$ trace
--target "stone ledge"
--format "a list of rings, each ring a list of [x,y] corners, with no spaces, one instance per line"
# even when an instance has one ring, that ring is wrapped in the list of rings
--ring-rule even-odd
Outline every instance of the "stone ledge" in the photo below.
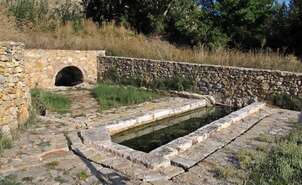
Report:
[[[207,125],[186,136],[179,138],[148,153],[141,152],[119,144],[112,142],[111,137],[109,133],[119,132],[126,129],[144,124],[149,118],[151,122],[164,116],[169,116],[179,114],[186,110],[191,110],[207,105],[207,101],[205,100],[187,104],[180,108],[162,109],[149,112],[138,117],[119,121],[115,124],[99,127],[95,129],[90,129],[81,131],[81,136],[85,144],[95,148],[97,151],[106,151],[135,163],[141,164],[148,168],[155,169],[164,168],[171,165],[170,159],[174,157],[179,153],[190,149],[192,146],[204,141],[212,134],[228,127],[232,124],[237,122],[259,111],[264,108],[266,104],[257,102],[230,114]],[[182,159],[176,160],[172,164],[185,168],[191,164],[190,161],[186,166]]]
[[[177,155],[180,152],[185,151],[192,147],[194,145],[202,142],[208,138],[212,133],[217,132],[228,127],[232,124],[241,120],[259,111],[265,107],[266,103],[256,102],[230,114],[207,125],[185,136],[172,141],[171,142],[156,149],[150,152],[152,154],[163,157],[169,159],[173,156]]]
[[[159,109],[147,112],[134,118],[135,117],[125,119],[123,120],[116,121],[115,123],[108,123],[106,127],[112,135],[116,133],[120,132],[148,123],[160,120],[166,118],[170,117],[190,111],[200,108],[212,105],[207,100],[203,99],[197,100],[195,98],[195,100],[186,104],[181,107],[172,107],[164,109]]]

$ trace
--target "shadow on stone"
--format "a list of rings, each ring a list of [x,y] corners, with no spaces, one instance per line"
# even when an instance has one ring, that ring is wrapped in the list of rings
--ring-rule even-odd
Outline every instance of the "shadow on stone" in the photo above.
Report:
[[[92,174],[102,183],[108,185],[126,185],[125,181],[129,180],[128,178],[120,175],[120,174],[113,172],[109,172],[105,174],[99,171],[94,165],[91,161],[83,157],[84,155],[82,152],[77,149],[74,152],[79,155],[80,158],[85,164],[89,169],[91,173]],[[109,169],[105,167],[102,168],[112,171],[112,169]]]

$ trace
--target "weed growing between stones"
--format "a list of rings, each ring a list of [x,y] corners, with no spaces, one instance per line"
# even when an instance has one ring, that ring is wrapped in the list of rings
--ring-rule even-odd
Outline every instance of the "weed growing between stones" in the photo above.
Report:
[[[45,110],[44,109],[60,113],[66,113],[69,111],[71,104],[71,100],[65,96],[64,95],[60,95],[52,92],[49,92],[38,89],[33,89],[31,92],[32,99],[33,103],[33,105],[37,111],[39,111],[40,114],[43,114]]]
[[[84,181],[90,176],[84,171],[80,171],[77,175],[77,176],[79,179],[80,180]]]
[[[93,94],[97,100],[100,104],[102,110],[110,109],[111,108],[120,106],[131,105],[141,103],[147,101],[149,101],[157,97],[159,97],[159,95],[153,92],[131,86],[123,86],[108,84],[98,84],[92,91]]]

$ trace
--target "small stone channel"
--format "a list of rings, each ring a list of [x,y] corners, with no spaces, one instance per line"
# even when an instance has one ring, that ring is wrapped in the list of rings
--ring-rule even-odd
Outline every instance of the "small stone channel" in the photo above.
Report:
[[[112,136],[112,141],[131,148],[137,150],[142,151],[147,153],[155,149],[160,146],[164,145],[173,140],[186,135],[230,113],[234,111],[235,109],[231,107],[217,106],[212,107],[207,107],[169,118],[159,121],[154,122],[138,127],[121,132]]]

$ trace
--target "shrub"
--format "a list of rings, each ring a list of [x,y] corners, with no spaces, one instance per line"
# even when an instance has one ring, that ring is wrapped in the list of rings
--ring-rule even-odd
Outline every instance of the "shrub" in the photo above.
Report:
[[[8,3],[8,7],[9,11],[16,19],[19,23],[24,22],[40,23],[44,20],[46,19],[46,15],[49,13],[47,0],[16,0]]]

